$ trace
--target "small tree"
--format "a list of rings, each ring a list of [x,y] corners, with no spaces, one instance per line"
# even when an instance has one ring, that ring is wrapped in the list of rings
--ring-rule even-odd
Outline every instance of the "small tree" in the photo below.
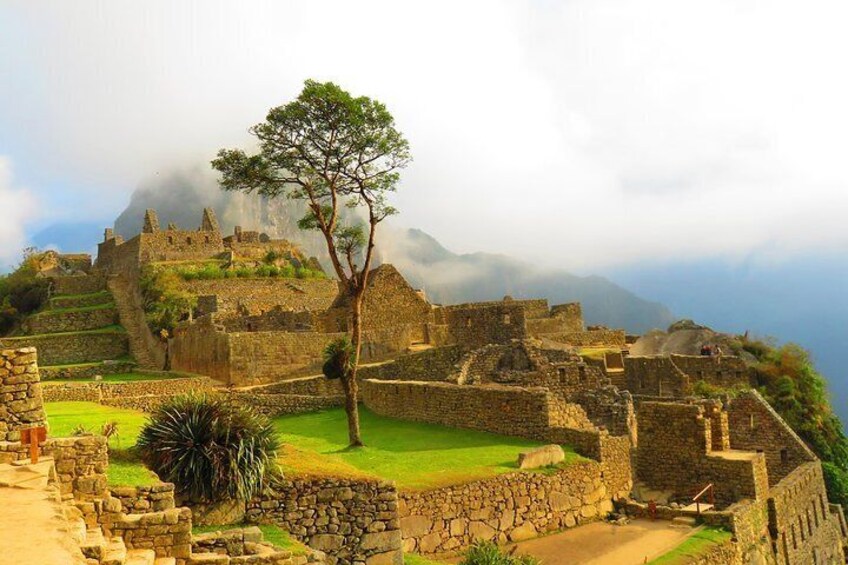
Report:
[[[221,184],[224,189],[258,193],[272,198],[280,196],[305,201],[308,212],[299,222],[300,229],[320,231],[324,237],[333,270],[341,283],[350,312],[353,361],[340,377],[345,395],[350,445],[362,446],[359,424],[356,374],[362,339],[362,306],[371,267],[377,224],[398,211],[387,204],[386,195],[396,189],[401,171],[411,160],[408,142],[395,127],[394,119],[383,104],[367,97],[354,97],[333,83],[321,83],[308,80],[297,99],[285,105],[270,110],[265,121],[252,127],[249,131],[259,139],[259,153],[250,156],[241,150],[221,150],[212,164],[222,175]],[[364,213],[366,222],[343,220],[343,207],[358,209]]]

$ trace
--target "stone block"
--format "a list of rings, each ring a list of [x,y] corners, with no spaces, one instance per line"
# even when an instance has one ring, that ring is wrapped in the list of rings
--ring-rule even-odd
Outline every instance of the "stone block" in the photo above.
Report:
[[[561,446],[555,444],[551,444],[529,451],[519,453],[518,460],[518,465],[520,469],[533,469],[546,466],[558,464],[565,459],[565,454]]]

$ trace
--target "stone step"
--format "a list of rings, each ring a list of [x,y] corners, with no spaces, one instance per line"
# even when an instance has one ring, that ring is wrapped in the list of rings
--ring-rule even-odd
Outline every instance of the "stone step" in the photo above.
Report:
[[[230,561],[230,557],[228,555],[213,553],[192,553],[188,560],[188,565],[229,565]]]
[[[686,527],[691,528],[696,527],[697,523],[697,519],[695,517],[687,516],[678,516],[672,519],[672,527]]]
[[[114,537],[107,542],[102,556],[100,562],[101,565],[124,565],[127,558],[127,549],[122,538],[118,537]]]
[[[135,549],[127,551],[124,565],[155,565],[156,561],[156,557],[155,552],[151,549]]]
[[[154,565],[175,565],[176,563],[176,559],[172,557],[159,557],[154,560]]]
[[[86,531],[85,540],[80,544],[80,548],[83,554],[86,558],[101,561],[106,543],[100,528],[91,528]]]
[[[30,463],[28,459],[22,460],[0,465],[0,486],[37,490],[45,490],[52,472],[54,462],[51,457],[42,457],[38,463],[34,464]]]

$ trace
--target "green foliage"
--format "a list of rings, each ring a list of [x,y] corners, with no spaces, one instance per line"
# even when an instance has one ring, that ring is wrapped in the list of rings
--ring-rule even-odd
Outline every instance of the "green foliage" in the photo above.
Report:
[[[215,501],[223,499],[235,499],[246,500],[259,493],[277,473],[277,454],[279,443],[273,427],[267,419],[251,409],[218,396],[190,394],[175,397],[162,404],[151,416],[139,436],[137,447],[143,461],[165,481],[172,482],[180,493],[195,501]]]
[[[196,280],[214,280],[230,278],[263,278],[272,277],[310,279],[322,279],[327,277],[322,271],[316,270],[301,266],[295,266],[292,262],[282,265],[270,264],[266,260],[262,264],[254,266],[248,265],[240,265],[230,268],[214,263],[205,264],[201,267],[193,266],[176,267],[165,269],[157,269],[161,272],[166,270],[175,274],[183,280],[189,281]],[[269,251],[269,255],[275,252]]]
[[[824,478],[828,494],[828,497],[831,502],[845,506],[848,505],[848,472],[835,464],[830,462],[823,462],[822,465]]]
[[[515,548],[509,552],[503,552],[497,545],[490,541],[481,541],[476,541],[473,546],[466,551],[459,565],[538,565],[540,561],[534,557],[526,555],[518,556],[514,555]]]
[[[192,310],[196,305],[196,296],[181,290],[179,276],[172,270],[160,270],[147,267],[142,272],[139,282],[143,299],[143,306],[148,324],[153,332],[157,334],[164,332],[172,333],[174,328],[179,322],[189,318]]]
[[[38,310],[47,301],[49,286],[49,280],[37,276],[38,270],[38,264],[43,254],[34,248],[24,249],[24,256],[22,261],[12,273],[0,276],[0,335],[5,335],[15,328],[26,316]]]
[[[324,357],[324,363],[322,369],[324,376],[329,379],[338,379],[346,377],[351,374],[356,364],[356,352],[354,347],[350,340],[346,335],[329,343],[325,348],[323,353]]]
[[[732,533],[724,529],[713,527],[707,527],[696,532],[682,543],[670,551],[649,562],[649,565],[682,565],[700,560],[717,545],[726,543],[732,539]]]

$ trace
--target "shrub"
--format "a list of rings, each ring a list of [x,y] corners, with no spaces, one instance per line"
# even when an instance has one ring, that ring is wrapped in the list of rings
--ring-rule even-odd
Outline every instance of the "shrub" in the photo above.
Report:
[[[504,553],[497,545],[489,541],[477,541],[473,546],[466,551],[460,565],[539,565],[539,560],[531,556],[514,556],[515,547],[508,553]]]
[[[192,310],[196,305],[196,297],[180,289],[180,279],[185,275],[169,270],[159,271],[147,267],[142,273],[139,283],[143,299],[143,307],[148,325],[155,334],[159,334],[163,330],[172,333],[175,325],[188,318]]]
[[[187,394],[170,399],[153,412],[139,435],[137,447],[144,463],[163,480],[174,483],[177,492],[195,502],[212,502],[224,499],[246,500],[258,494],[279,472],[276,460],[279,443],[272,426],[267,419],[248,407],[236,404],[222,397],[200,394]]]
[[[24,256],[22,261],[14,271],[8,275],[0,276],[0,336],[13,329],[25,316],[38,310],[46,301],[48,296],[49,280],[38,276],[38,264],[44,254],[33,248],[24,249]]]
[[[325,348],[323,353],[324,361],[322,371],[326,378],[331,379],[338,379],[343,377],[352,372],[355,362],[356,357],[355,350],[351,341],[346,335],[330,342]]]

